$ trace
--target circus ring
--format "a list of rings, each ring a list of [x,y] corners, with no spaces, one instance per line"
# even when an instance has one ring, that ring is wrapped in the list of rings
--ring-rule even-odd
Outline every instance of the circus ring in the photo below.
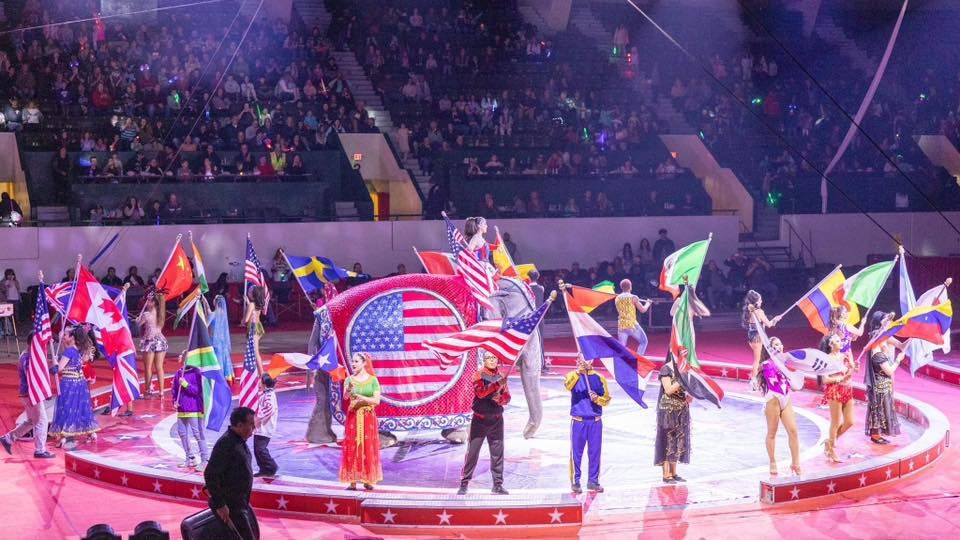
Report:
[[[652,465],[655,416],[652,409],[641,410],[612,383],[613,401],[606,411],[601,476],[606,492],[573,496],[569,488],[568,465],[569,399],[558,376],[546,377],[542,388],[546,421],[535,439],[525,440],[519,435],[527,414],[517,380],[513,403],[506,409],[506,483],[510,496],[491,496],[485,449],[468,496],[455,496],[465,447],[451,445],[432,432],[402,435],[398,446],[382,451],[385,482],[372,492],[350,492],[337,482],[339,448],[310,445],[303,438],[314,395],[302,388],[301,377],[281,378],[278,395],[281,413],[280,433],[271,443],[271,450],[280,465],[280,475],[271,481],[255,480],[251,503],[256,508],[291,517],[357,523],[376,533],[418,533],[470,531],[471,535],[497,535],[510,528],[512,535],[568,534],[591,522],[680,509],[731,506],[747,503],[784,504],[893,482],[931,466],[949,446],[949,422],[943,413],[925,402],[897,393],[895,401],[904,432],[890,447],[871,446],[861,433],[852,432],[839,441],[846,463],[831,466],[821,455],[828,424],[826,412],[816,406],[820,398],[813,380],[794,397],[800,431],[802,476],[770,476],[763,441],[765,428],[760,397],[745,390],[750,369],[740,364],[704,361],[704,370],[719,380],[727,393],[722,410],[698,404],[693,407],[693,463],[680,466],[687,483],[667,486],[660,481],[660,469]],[[166,401],[150,400],[134,416],[88,447],[66,453],[66,471],[73,476],[141,496],[171,498],[203,505],[203,477],[192,471],[177,468],[184,455],[174,435],[174,416]],[[788,452],[784,434],[777,436],[781,471],[787,471]],[[656,404],[655,386],[645,397],[650,405]],[[93,400],[102,405],[110,396],[98,393]],[[863,387],[855,388],[856,399],[864,400]],[[858,417],[866,405],[858,402]],[[216,435],[209,431],[208,445]]]

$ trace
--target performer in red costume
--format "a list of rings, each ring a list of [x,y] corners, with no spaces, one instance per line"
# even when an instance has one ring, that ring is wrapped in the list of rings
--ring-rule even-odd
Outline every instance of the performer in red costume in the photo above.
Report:
[[[475,396],[473,402],[473,416],[470,427],[468,446],[458,495],[465,495],[473,475],[484,439],[487,440],[491,463],[490,468],[493,479],[492,494],[508,495],[503,486],[504,450],[504,437],[503,408],[511,399],[506,377],[499,370],[499,359],[491,353],[484,353],[483,368],[475,376],[473,385]]]

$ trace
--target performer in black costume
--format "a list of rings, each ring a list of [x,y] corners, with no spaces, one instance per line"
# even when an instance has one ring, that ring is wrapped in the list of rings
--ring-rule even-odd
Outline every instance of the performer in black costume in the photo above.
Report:
[[[483,360],[483,366],[476,375],[473,384],[475,395],[472,406],[473,416],[470,427],[468,446],[458,495],[466,495],[469,482],[472,478],[484,440],[488,443],[493,481],[492,494],[507,495],[507,490],[503,488],[504,443],[503,406],[509,403],[511,397],[505,376],[499,370],[499,358],[487,352]]]

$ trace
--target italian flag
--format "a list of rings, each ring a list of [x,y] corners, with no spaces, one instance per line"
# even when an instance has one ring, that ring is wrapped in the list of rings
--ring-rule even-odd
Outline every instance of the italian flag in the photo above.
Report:
[[[659,289],[668,292],[676,299],[680,293],[679,285],[686,284],[695,286],[700,276],[701,271],[712,236],[712,232],[707,240],[696,242],[682,248],[671,254],[665,259],[660,278]]]

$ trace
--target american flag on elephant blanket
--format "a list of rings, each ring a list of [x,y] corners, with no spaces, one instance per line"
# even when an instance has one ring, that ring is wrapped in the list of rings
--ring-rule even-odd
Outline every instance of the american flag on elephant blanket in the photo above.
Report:
[[[459,370],[445,368],[434,354],[424,346],[424,342],[435,340],[460,331],[465,325],[454,307],[437,294],[426,290],[401,289],[374,296],[357,310],[348,326],[349,353],[366,352],[370,354],[383,397],[397,405],[407,406],[432,401],[448,390],[459,378]]]

